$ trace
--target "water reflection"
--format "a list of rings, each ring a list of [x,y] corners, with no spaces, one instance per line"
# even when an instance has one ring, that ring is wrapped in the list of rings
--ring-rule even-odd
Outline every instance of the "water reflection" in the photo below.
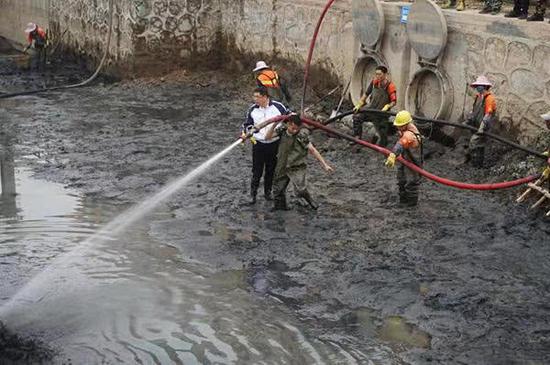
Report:
[[[42,282],[14,305],[0,314],[0,319],[12,331],[22,336],[40,333],[40,339],[49,345],[61,350],[54,363],[148,363],[203,364],[214,363],[243,364],[346,364],[353,363],[360,355],[348,353],[341,345],[309,335],[303,324],[284,305],[249,293],[249,274],[243,270],[217,271],[203,265],[186,261],[175,248],[153,238],[150,231],[155,222],[174,220],[171,212],[158,211],[147,221],[139,223],[118,240],[104,240],[99,244],[75,250],[70,260],[64,260],[57,266],[52,280]],[[0,306],[15,294],[16,289],[60,254],[70,250],[92,234],[124,208],[88,201],[57,184],[34,179],[30,171],[15,167],[13,174],[18,193],[15,197],[17,212],[8,216],[3,206],[0,230]],[[201,231],[193,231],[187,239],[202,241]]]
[[[148,233],[148,224],[142,224],[121,239],[92,247],[56,269],[57,274],[55,283],[47,283],[25,297],[28,302],[20,302],[6,314],[6,325],[20,333],[44,333],[48,343],[64,349],[59,360],[71,359],[79,363],[115,362],[120,360],[147,363],[206,364],[210,363],[295,364],[349,363],[342,349],[308,336],[284,306],[252,295],[247,290],[246,273],[238,269],[220,273],[202,265],[185,263],[176,250],[152,239]]]

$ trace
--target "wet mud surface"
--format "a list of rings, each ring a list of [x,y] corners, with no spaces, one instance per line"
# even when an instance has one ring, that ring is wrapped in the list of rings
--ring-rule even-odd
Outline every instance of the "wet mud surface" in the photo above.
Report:
[[[516,205],[504,193],[460,191],[423,181],[419,206],[405,209],[397,204],[396,171],[383,168],[383,157],[369,151],[353,151],[346,143],[315,132],[312,140],[335,169],[334,175],[326,175],[311,157],[308,167],[310,189],[320,204],[319,211],[312,211],[292,199],[293,211],[270,212],[271,204],[260,198],[255,206],[246,205],[251,167],[250,144],[233,151],[212,170],[171,199],[167,206],[170,219],[152,219],[146,224],[149,236],[175,248],[186,261],[201,262],[221,273],[245,267],[247,290],[257,296],[285,304],[300,321],[309,337],[336,344],[352,355],[348,363],[380,363],[541,364],[550,362],[550,225],[538,214]],[[64,93],[0,100],[1,133],[14,147],[16,156],[36,156],[36,160],[27,162],[37,178],[59,182],[84,194],[87,199],[106,201],[123,209],[160,188],[165,183],[185,173],[235,140],[249,102],[248,96],[215,73],[202,75],[209,83],[192,81],[149,83],[139,81],[90,87]],[[489,161],[496,166],[489,172],[473,171],[459,164],[462,152],[431,145],[432,155],[425,168],[440,175],[467,181],[499,180],[490,174],[504,169],[510,156],[500,147],[493,148]],[[371,351],[384,357],[369,360]]]

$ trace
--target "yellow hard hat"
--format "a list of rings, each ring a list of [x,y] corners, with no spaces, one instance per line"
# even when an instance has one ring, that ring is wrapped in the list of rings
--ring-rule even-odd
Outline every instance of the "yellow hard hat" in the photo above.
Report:
[[[399,112],[398,112],[393,123],[394,126],[399,127],[403,126],[411,122],[413,119],[411,115],[408,111],[404,110],[403,110]]]

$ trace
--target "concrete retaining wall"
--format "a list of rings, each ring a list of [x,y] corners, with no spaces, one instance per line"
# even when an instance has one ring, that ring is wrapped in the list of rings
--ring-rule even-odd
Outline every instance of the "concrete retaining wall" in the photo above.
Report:
[[[43,26],[48,26],[49,0],[0,0],[0,35],[6,38],[21,44],[26,43],[26,37],[24,30],[29,22],[33,22]]]
[[[498,127],[518,136],[522,142],[531,142],[545,128],[538,115],[550,110],[550,25],[540,23],[528,23],[517,20],[478,14],[473,11],[458,12],[450,10],[444,12],[449,30],[447,46],[442,57],[440,67],[448,76],[453,89],[452,120],[462,120],[464,114],[470,110],[473,102],[473,91],[467,86],[478,74],[486,74],[495,85],[493,89],[498,101],[500,123]],[[224,13],[223,22],[225,32],[233,34],[241,50],[278,55],[301,62],[305,60],[310,38],[325,1],[309,0],[288,1],[282,0],[259,0],[255,1],[239,1]],[[334,70],[344,84],[350,78],[355,60],[360,54],[360,45],[353,32],[351,13],[351,0],[337,2],[328,14],[319,36],[314,61]],[[386,28],[380,52],[388,63],[394,81],[398,87],[399,108],[405,108],[405,90],[413,75],[421,67],[417,64],[418,58],[409,45],[405,25],[400,22],[401,6],[411,3],[383,3],[386,22]]]
[[[117,0],[115,11],[115,30],[110,52],[111,62],[128,69],[147,58],[162,59],[176,63],[219,47],[220,33],[227,39],[234,39],[236,47],[243,53],[264,53],[269,57],[283,57],[303,63],[305,59],[311,37],[325,0]],[[528,23],[500,16],[480,15],[472,11],[459,12],[444,11],[449,28],[448,43],[439,66],[446,72],[452,85],[453,103],[451,120],[459,120],[471,108],[473,94],[466,84],[483,72],[495,83],[494,91],[499,102],[500,128],[518,135],[523,142],[530,142],[544,128],[537,115],[550,109],[550,26],[545,23]],[[96,56],[102,54],[107,28],[107,0],[0,0],[0,35],[23,42],[23,26],[31,19],[43,24],[48,23],[57,35],[68,29],[63,41],[72,48]],[[338,75],[344,84],[349,79],[355,62],[360,53],[360,45],[353,32],[350,0],[336,1],[328,14],[319,36],[314,61]],[[381,51],[390,68],[393,80],[398,85],[399,109],[404,107],[405,90],[414,72],[419,68],[416,55],[409,45],[405,25],[399,22],[400,9],[405,3],[383,2],[386,24]]]

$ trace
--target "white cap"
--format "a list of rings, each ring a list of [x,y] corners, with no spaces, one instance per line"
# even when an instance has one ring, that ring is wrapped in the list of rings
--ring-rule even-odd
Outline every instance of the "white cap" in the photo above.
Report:
[[[34,31],[35,29],[36,31],[37,26],[36,24],[31,22],[32,23],[28,23],[26,29],[25,28],[25,33],[30,33]]]
[[[252,71],[255,72],[269,67],[267,65],[264,61],[258,61],[256,64],[256,66],[254,70]]]
[[[547,113],[540,115],[542,119],[546,121],[550,121],[550,112],[547,112]]]
[[[479,86],[493,86],[486,76],[482,75],[479,75],[476,80],[472,83],[471,84],[472,87]]]

